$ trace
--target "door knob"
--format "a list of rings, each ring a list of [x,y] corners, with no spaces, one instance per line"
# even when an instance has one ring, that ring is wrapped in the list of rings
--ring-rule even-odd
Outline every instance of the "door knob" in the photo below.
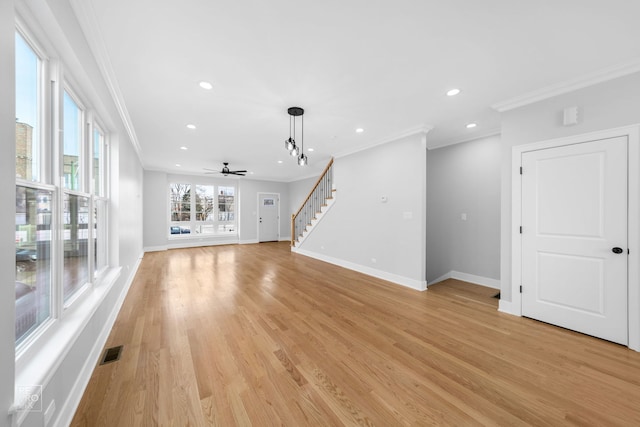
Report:
[[[612,247],[612,252],[616,254],[621,254],[623,251],[623,249],[619,247],[614,247],[613,249]]]

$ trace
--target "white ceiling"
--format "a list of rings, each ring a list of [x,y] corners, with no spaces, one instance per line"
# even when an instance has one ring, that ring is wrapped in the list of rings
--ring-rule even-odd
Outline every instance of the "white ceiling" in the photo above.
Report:
[[[319,173],[330,157],[389,140],[423,128],[433,128],[428,134],[428,146],[441,146],[500,131],[499,115],[491,105],[615,66],[632,63],[640,58],[640,0],[446,0],[320,0],[230,0],[88,0],[93,22],[84,28],[103,69],[113,80],[115,93],[121,97],[137,138],[145,168],[175,173],[202,174],[205,168],[220,168],[225,160],[232,168],[254,171],[252,178],[289,181]],[[305,108],[305,149],[313,148],[308,169],[297,166],[283,146],[289,134],[289,117],[286,111],[291,105]],[[463,91],[456,97],[446,97],[445,92],[455,86]],[[202,90],[198,84],[203,80],[213,83],[212,91]],[[478,122],[476,129],[465,129],[468,122]],[[186,129],[188,123],[196,124],[197,130]],[[358,126],[366,131],[357,135]]]

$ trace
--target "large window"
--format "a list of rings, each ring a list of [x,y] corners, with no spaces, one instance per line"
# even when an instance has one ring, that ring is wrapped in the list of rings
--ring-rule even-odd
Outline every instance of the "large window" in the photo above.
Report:
[[[108,244],[107,240],[108,198],[107,177],[108,147],[105,134],[95,123],[95,117],[87,114],[78,96],[63,82],[43,86],[44,76],[62,74],[50,72],[50,66],[27,36],[17,31],[15,40],[16,88],[16,164],[15,244],[16,258],[15,302],[16,306],[15,333],[16,345],[24,347],[48,320],[64,317],[67,309],[106,271],[108,264]]]
[[[170,217],[169,234],[173,236],[197,234],[204,235],[227,235],[237,233],[237,224],[235,214],[235,186],[218,186],[210,184],[172,183],[169,186],[170,208]],[[191,191],[194,187],[195,192]]]

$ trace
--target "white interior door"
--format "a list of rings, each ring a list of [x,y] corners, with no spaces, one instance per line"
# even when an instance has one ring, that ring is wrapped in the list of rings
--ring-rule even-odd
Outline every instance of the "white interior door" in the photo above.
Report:
[[[628,344],[627,262],[627,137],[618,137],[522,153],[522,315],[622,344]]]
[[[259,228],[258,232],[259,236],[259,242],[275,241],[279,241],[279,229],[278,225],[279,221],[279,194],[260,194],[259,196]]]

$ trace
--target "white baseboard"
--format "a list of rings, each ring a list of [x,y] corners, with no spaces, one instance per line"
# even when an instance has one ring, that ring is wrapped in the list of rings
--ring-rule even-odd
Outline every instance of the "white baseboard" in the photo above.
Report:
[[[292,252],[296,253],[336,265],[348,269],[381,279],[406,287],[420,291],[427,290],[426,281],[422,281],[375,269],[340,259],[294,247],[291,247]]]
[[[168,246],[164,245],[165,246],[158,246],[144,247],[143,250],[145,253],[149,252],[164,251],[168,250]]]
[[[139,257],[131,270],[126,282],[117,300],[101,330],[89,354],[87,355],[85,363],[81,368],[75,381],[69,396],[62,406],[56,420],[53,424],[55,426],[65,426],[70,425],[92,375],[103,349],[130,288],[136,273],[144,255],[144,251]]]
[[[241,240],[237,243],[240,244],[255,244],[259,243],[259,240],[257,239],[249,239],[245,240]]]
[[[519,316],[520,318],[520,315],[513,310],[512,302],[501,299],[500,298],[499,303],[498,311],[504,313],[512,315]]]
[[[471,274],[459,272],[453,270],[428,283],[428,286],[442,281],[448,279],[454,279],[463,281],[487,287],[495,289],[500,290],[500,280],[488,278]]]
[[[427,286],[431,286],[432,285],[448,279],[452,278],[452,271],[449,271],[449,272],[433,280],[428,282]]]

